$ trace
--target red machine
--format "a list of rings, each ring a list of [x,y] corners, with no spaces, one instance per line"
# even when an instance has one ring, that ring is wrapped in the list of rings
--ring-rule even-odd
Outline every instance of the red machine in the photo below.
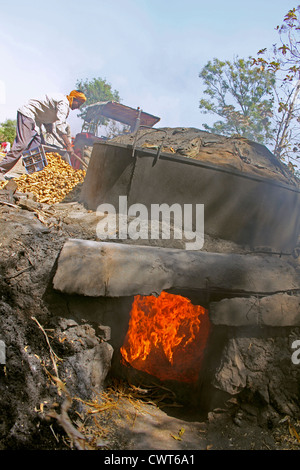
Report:
[[[141,126],[146,127],[152,127],[161,119],[158,117],[144,112],[139,108],[135,109],[113,101],[109,101],[107,102],[100,102],[90,105],[85,108],[85,113],[84,122],[82,128],[82,132],[77,134],[73,142],[74,153],[80,158],[70,157],[71,164],[75,169],[82,168],[82,164],[80,160],[84,161],[87,157],[84,151],[85,147],[92,147],[95,142],[108,140],[106,137],[97,137],[98,128],[103,122],[103,118],[105,118],[120,122],[130,127],[128,132],[133,133]]]

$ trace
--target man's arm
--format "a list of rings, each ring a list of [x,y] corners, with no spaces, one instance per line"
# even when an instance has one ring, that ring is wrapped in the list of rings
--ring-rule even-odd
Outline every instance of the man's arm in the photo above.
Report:
[[[64,134],[61,134],[61,137],[66,147],[68,153],[73,153],[73,150],[71,142],[68,136],[69,135]]]

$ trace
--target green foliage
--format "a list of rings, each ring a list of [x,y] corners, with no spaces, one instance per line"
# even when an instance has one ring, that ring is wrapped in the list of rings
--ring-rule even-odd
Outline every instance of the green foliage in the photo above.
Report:
[[[280,41],[280,45],[274,44],[270,53],[267,48],[262,49],[257,53],[258,57],[252,59],[254,67],[260,66],[263,71],[273,71],[276,75],[276,85],[274,89],[273,132],[272,140],[273,152],[276,157],[287,162],[291,168],[296,168],[299,173],[300,163],[299,123],[300,121],[300,39],[299,35],[300,29],[300,5],[295,8],[291,9],[284,17],[282,25],[276,28],[279,34]]]
[[[79,117],[84,119],[86,112],[86,106],[99,102],[104,101],[113,101],[120,102],[120,97],[118,91],[112,89],[111,85],[104,79],[98,77],[91,80],[86,79],[84,80],[77,80],[76,84],[76,88],[82,91],[86,95],[87,99],[84,105],[80,108],[80,112]],[[106,125],[108,121],[102,118],[98,125]]]
[[[12,144],[15,138],[16,134],[16,120],[7,119],[4,123],[0,123],[0,141],[7,141],[11,143]]]
[[[208,97],[200,100],[199,106],[203,113],[210,113],[218,116],[222,119],[217,121],[211,126],[204,124],[203,127],[211,132],[229,136],[236,134],[258,142],[265,142],[270,136],[270,116],[273,104],[273,100],[271,92],[275,82],[274,73],[271,71],[263,71],[260,66],[253,67],[250,58],[248,60],[237,58],[232,62],[228,61],[222,61],[215,58],[204,66],[199,75],[206,87],[204,93]]]

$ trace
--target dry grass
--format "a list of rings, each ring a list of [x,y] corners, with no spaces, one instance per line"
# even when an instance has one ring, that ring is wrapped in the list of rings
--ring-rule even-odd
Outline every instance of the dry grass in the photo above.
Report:
[[[144,387],[138,387],[132,384],[115,379],[109,387],[98,395],[92,400],[88,402],[74,397],[74,401],[79,401],[84,406],[84,410],[81,414],[77,413],[78,417],[75,424],[78,431],[85,436],[87,443],[87,448],[94,450],[101,448],[107,449],[116,448],[120,445],[120,433],[118,433],[120,423],[125,423],[128,429],[132,429],[138,416],[145,414],[151,414],[159,405],[159,408],[166,399],[169,407],[171,403],[177,406],[173,392],[164,387],[162,388],[156,385]]]

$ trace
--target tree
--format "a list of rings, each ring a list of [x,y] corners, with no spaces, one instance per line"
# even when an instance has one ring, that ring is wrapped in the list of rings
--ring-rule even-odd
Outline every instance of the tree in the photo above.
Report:
[[[274,105],[272,117],[273,121],[273,152],[276,157],[287,162],[292,169],[296,169],[300,158],[299,128],[300,116],[300,44],[299,40],[300,22],[300,5],[290,10],[285,16],[282,25],[275,28],[279,33],[280,45],[274,44],[271,55],[267,48],[261,49],[258,53],[258,58],[251,58],[255,67],[259,66],[265,71],[271,71],[276,74],[276,85],[274,88]]]
[[[16,134],[16,120],[7,119],[4,123],[0,123],[0,141],[7,141],[11,143],[12,144],[15,138]]]
[[[204,93],[209,97],[206,99],[201,99],[199,106],[203,113],[211,113],[220,116],[221,120],[216,121],[211,127],[204,123],[203,127],[211,132],[229,136],[237,134],[252,140],[263,143],[270,138],[271,126],[269,117],[272,111],[273,102],[272,91],[275,81],[274,72],[270,71],[262,71],[261,66],[253,67],[251,59],[243,59],[235,58],[233,62],[227,61],[222,61],[215,58],[204,66],[199,75],[206,86]]]
[[[120,98],[118,90],[112,90],[112,86],[104,79],[98,77],[91,80],[86,79],[84,80],[77,80],[76,85],[76,89],[80,90],[86,95],[87,99],[85,103],[81,107],[79,116],[84,120],[86,113],[86,106],[99,102],[112,101],[120,102]],[[101,117],[98,123],[98,127],[101,126],[108,126],[108,120],[103,117]]]

